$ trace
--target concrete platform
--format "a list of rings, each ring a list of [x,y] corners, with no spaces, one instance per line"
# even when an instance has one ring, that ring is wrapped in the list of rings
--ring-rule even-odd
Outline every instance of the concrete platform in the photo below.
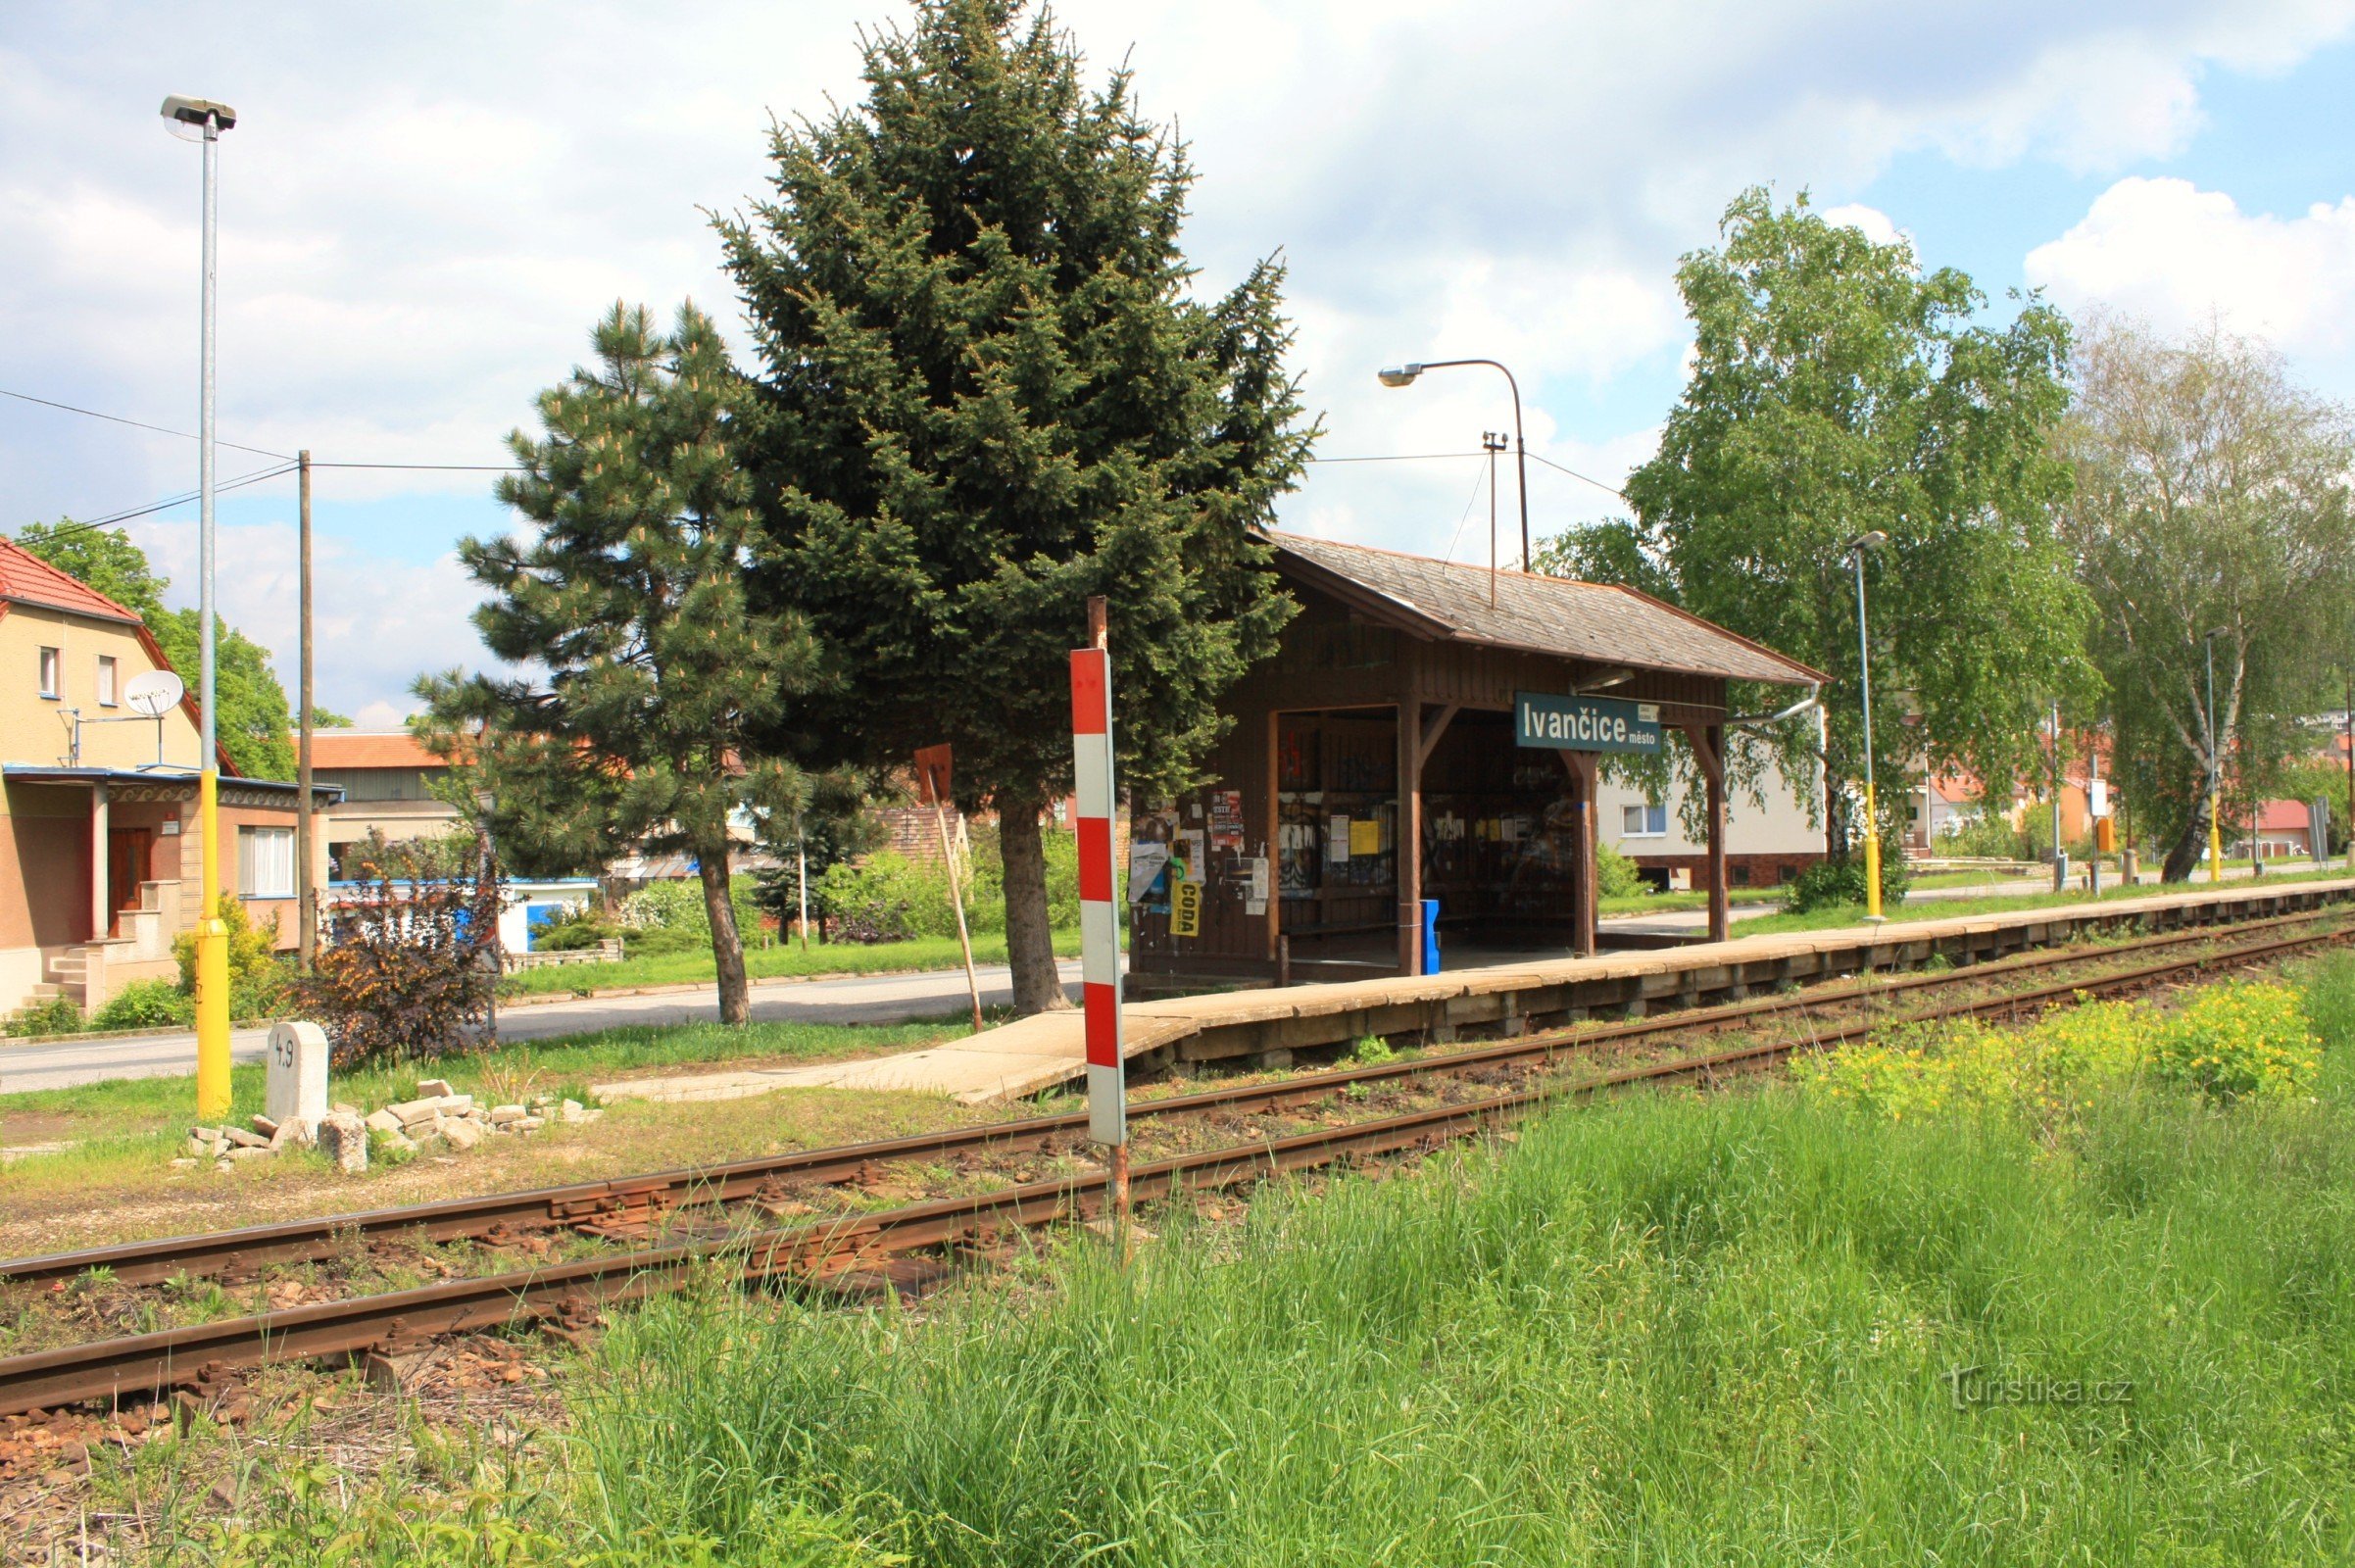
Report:
[[[1342,1044],[1370,1034],[1416,1043],[1449,1043],[1461,1032],[1496,1037],[1595,1016],[1633,1016],[1657,1007],[1692,1005],[1870,969],[1909,968],[1941,955],[1959,965],[2097,933],[2122,934],[2257,918],[2355,900],[2355,878],[2220,888],[2003,913],[1749,937],[1675,948],[1448,970],[1440,974],[1232,992],[1133,1004],[1123,1008],[1126,1055],[1152,1063],[1227,1059]],[[939,1093],[970,1103],[1006,1100],[1047,1091],[1082,1075],[1083,1046],[1081,1015],[1074,1011],[1038,1015],[927,1050],[854,1062],[613,1086],[616,1093],[709,1100],[810,1086]]]

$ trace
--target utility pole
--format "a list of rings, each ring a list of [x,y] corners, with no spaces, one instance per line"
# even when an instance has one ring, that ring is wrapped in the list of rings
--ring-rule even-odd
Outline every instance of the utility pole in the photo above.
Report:
[[[2209,774],[2208,785],[2210,870],[2212,884],[2223,881],[2223,854],[2221,822],[2219,733],[2215,704],[2213,647],[2215,638],[2224,634],[2225,628],[2218,628],[2203,634],[2206,665],[2206,706]]]
[[[298,913],[298,963],[306,973],[313,967],[318,917],[315,860],[313,740],[315,723],[314,701],[312,466],[309,449],[298,451],[299,481],[298,570],[299,665],[297,862]]]
[[[2346,756],[2349,790],[2349,808],[2345,819],[2348,838],[2348,869],[2355,872],[2355,665],[2350,665],[2348,673],[2347,706],[2344,717],[2346,736]]]
[[[1500,432],[1483,431],[1482,445],[1488,456],[1491,514],[1491,555],[1490,597],[1493,610],[1497,604],[1497,547],[1496,543],[1497,504],[1496,477],[1497,454],[1506,448],[1504,438]]]

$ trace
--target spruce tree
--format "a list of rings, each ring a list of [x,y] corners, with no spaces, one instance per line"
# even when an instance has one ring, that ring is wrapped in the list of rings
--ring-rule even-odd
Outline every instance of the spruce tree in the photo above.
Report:
[[[738,449],[758,409],[712,322],[689,305],[664,336],[643,309],[614,306],[593,332],[597,361],[537,400],[546,436],[510,435],[521,473],[499,481],[498,496],[534,526],[531,537],[462,541],[461,560],[492,596],[473,615],[488,650],[545,679],[451,674],[419,681],[429,741],[462,764],[466,782],[494,791],[496,831],[508,858],[526,869],[594,866],[634,846],[695,856],[710,920],[722,1023],[741,1024],[749,1012],[743,949],[731,897],[731,820],[791,808],[802,785],[790,764],[764,757],[748,740],[749,715],[775,716],[818,679],[817,648],[797,615],[749,606],[744,571],[768,554],[750,503],[752,487]]]
[[[1219,728],[1217,697],[1273,644],[1291,609],[1252,531],[1299,474],[1311,438],[1282,360],[1291,339],[1272,258],[1222,298],[1198,299],[1178,237],[1193,173],[1179,139],[1139,113],[1124,70],[1092,89],[1071,40],[1013,0],[933,0],[912,25],[865,40],[862,104],[772,134],[773,195],[720,228],[762,361],[761,506],[775,554],[754,571],[756,603],[801,605],[852,676],[813,735],[867,765],[906,764],[914,747],[951,742],[961,808],[994,808],[1001,821],[1007,940],[1018,1011],[1063,1005],[1048,921],[1040,812],[1070,786],[1067,651],[1084,642],[1086,598],[1108,598],[1122,785],[1134,800],[1187,786]]]

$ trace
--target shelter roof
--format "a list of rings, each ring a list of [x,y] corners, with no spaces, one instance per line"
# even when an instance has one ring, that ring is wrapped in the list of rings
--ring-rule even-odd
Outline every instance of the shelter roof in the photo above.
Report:
[[[1370,547],[1270,530],[1265,536],[1278,552],[1278,568],[1335,594],[1362,612],[1427,639],[1480,644],[1596,663],[1785,685],[1819,685],[1830,677],[1731,631],[1633,589],[1517,571],[1495,572],[1496,605],[1490,604],[1492,574],[1488,568]]]

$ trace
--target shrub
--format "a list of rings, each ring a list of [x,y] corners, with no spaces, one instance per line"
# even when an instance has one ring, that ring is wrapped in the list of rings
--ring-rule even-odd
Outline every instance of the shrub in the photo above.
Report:
[[[223,891],[217,900],[217,910],[227,932],[228,973],[233,995],[240,984],[268,990],[283,984],[277,979],[276,925],[257,926],[250,919],[243,899]],[[194,995],[196,932],[182,931],[173,939],[173,954],[179,967],[179,987],[185,994]]]
[[[551,918],[534,928],[531,940],[532,951],[572,951],[594,949],[604,942],[621,936],[621,928],[592,908],[562,908]]]
[[[80,1009],[70,1000],[60,995],[28,1004],[8,1017],[6,1032],[12,1036],[23,1037],[79,1032],[84,1026]]]
[[[1867,887],[1861,856],[1823,859],[1807,866],[1791,884],[1786,907],[1791,912],[1804,913],[1826,908],[1848,906],[1863,907],[1867,903]],[[1910,872],[1902,857],[1886,847],[1881,865],[1882,898],[1885,906],[1901,903],[1910,884]]]
[[[486,1043],[497,972],[491,961],[500,898],[495,878],[466,882],[380,877],[333,908],[313,971],[295,986],[295,999],[328,1033],[337,1064],[374,1063],[474,1048]]]
[[[1948,822],[1937,838],[1935,854],[1947,857],[2015,859],[2029,858],[2026,837],[2000,815],[1989,809],[1983,809],[1966,820]]]
[[[89,1028],[100,1030],[183,1027],[194,1023],[194,998],[171,980],[152,979],[131,982],[98,1008],[89,1018]]]
[[[1597,885],[1600,897],[1609,898],[1634,896],[1649,892],[1649,886],[1633,860],[1607,843],[1597,840],[1595,845]]]
[[[700,877],[651,883],[621,901],[617,923],[627,932],[671,931],[691,934],[695,945],[709,946],[711,938],[710,919]],[[757,879],[747,872],[731,877],[730,898],[740,938],[748,945],[759,945],[762,931]],[[675,951],[667,947],[641,951]]]
[[[2193,1086],[2219,1102],[2246,1098],[2286,1098],[2308,1091],[2321,1069],[2321,1046],[2296,992],[2278,984],[2235,981],[2204,988],[2154,1031],[2151,1046],[2154,1066],[2164,1078]]]

